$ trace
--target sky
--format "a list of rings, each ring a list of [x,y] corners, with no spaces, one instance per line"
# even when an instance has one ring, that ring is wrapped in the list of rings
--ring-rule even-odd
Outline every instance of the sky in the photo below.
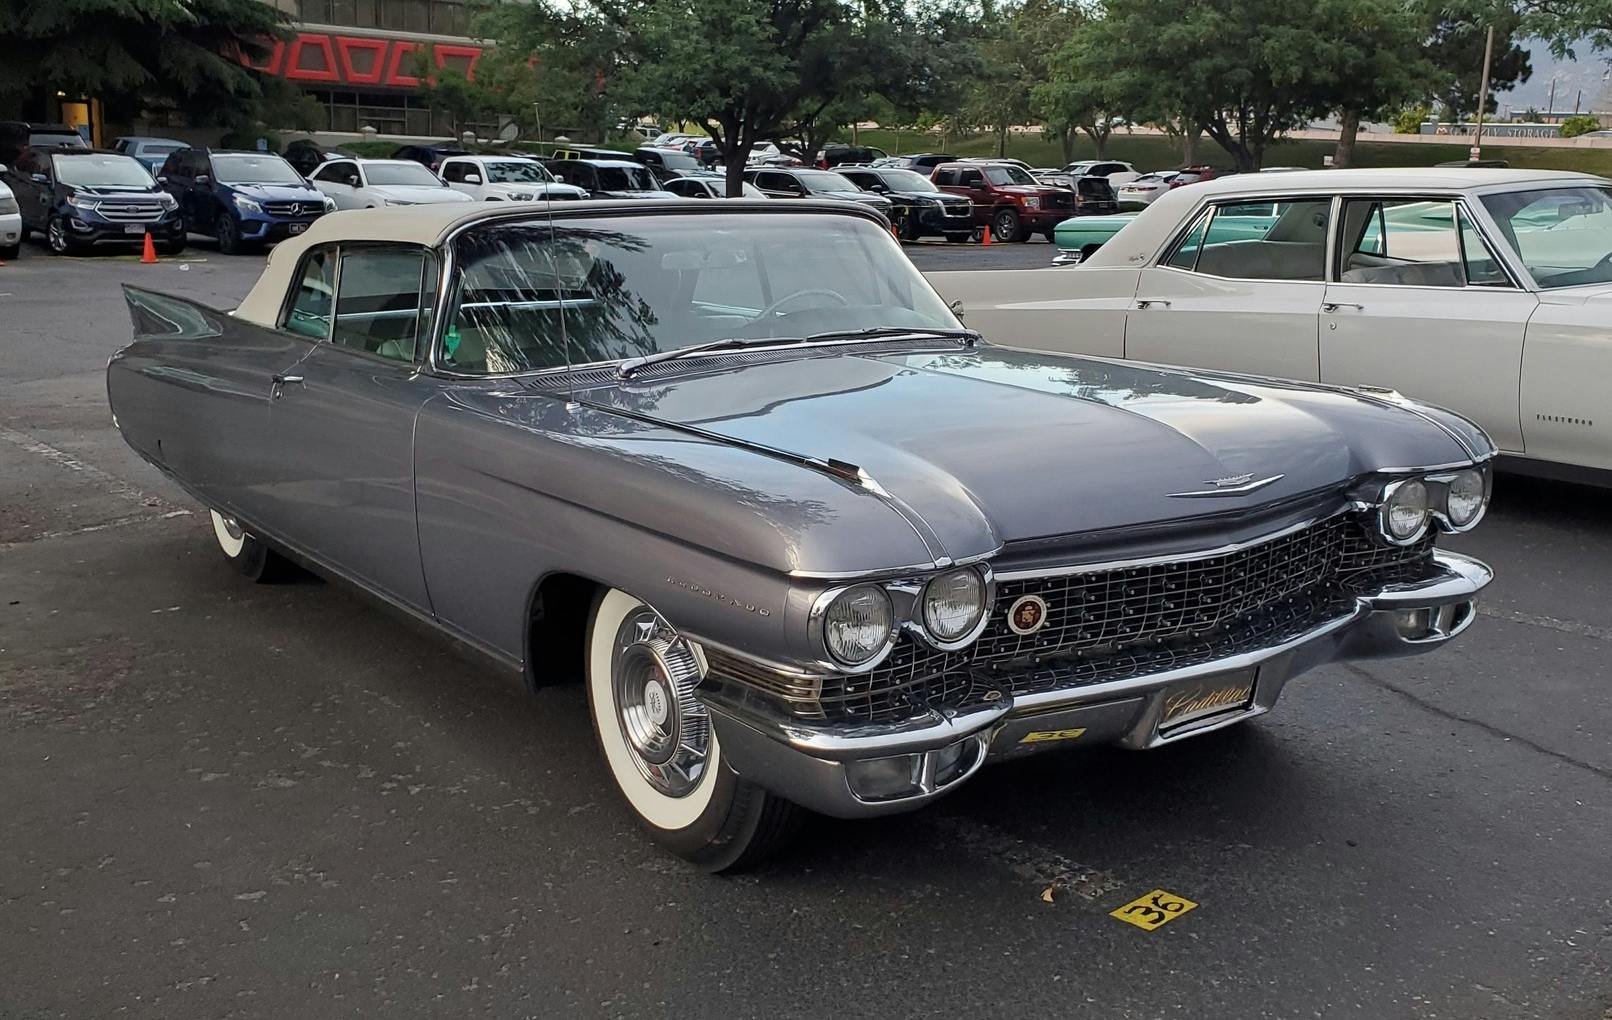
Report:
[[[1530,107],[1544,111],[1550,96],[1552,80],[1556,83],[1555,104],[1557,111],[1571,112],[1578,92],[1582,90],[1583,98],[1581,108],[1585,111],[1612,111],[1612,82],[1606,81],[1608,66],[1607,55],[1594,52],[1586,44],[1575,47],[1577,60],[1559,60],[1552,55],[1547,44],[1534,42],[1528,46],[1533,72],[1529,80],[1515,89],[1497,96],[1501,115],[1506,114],[1508,107],[1519,113]]]

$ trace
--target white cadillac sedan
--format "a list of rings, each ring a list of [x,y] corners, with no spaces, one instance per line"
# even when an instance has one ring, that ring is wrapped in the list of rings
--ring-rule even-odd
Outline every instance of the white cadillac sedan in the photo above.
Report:
[[[1075,268],[930,273],[927,278],[948,301],[962,301],[967,324],[1018,346],[1387,390],[1450,408],[1478,422],[1518,467],[1558,475],[1562,468],[1612,471],[1612,223],[1612,181],[1568,172],[1453,168],[1312,171],[1239,175],[1168,192]]]
[[[328,161],[316,168],[309,178],[314,187],[333,200],[338,210],[392,206],[403,206],[474,201],[471,197],[451,189],[426,166],[410,160],[342,158]]]

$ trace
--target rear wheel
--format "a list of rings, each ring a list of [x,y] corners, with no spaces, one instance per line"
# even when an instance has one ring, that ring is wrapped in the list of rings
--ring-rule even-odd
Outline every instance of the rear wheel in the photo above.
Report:
[[[226,558],[237,571],[258,583],[271,583],[289,576],[295,569],[293,564],[245,531],[235,519],[221,514],[215,510],[210,513],[216,540]]]
[[[722,759],[720,746],[705,709],[692,694],[703,674],[703,657],[698,648],[677,635],[653,609],[623,591],[609,590],[596,601],[588,634],[587,693],[593,724],[607,767],[633,813],[652,838],[673,853],[710,873],[743,868],[757,863],[787,841],[799,823],[800,809],[735,774]]]

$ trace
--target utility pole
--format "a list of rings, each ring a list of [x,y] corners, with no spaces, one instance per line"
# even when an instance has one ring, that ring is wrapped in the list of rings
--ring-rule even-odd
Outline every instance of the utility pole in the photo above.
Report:
[[[1547,116],[1547,120],[1554,110],[1554,97],[1557,83],[1555,77],[1552,78],[1550,92],[1550,96],[1546,112]]]
[[[1476,123],[1474,142],[1470,150],[1470,159],[1475,162],[1481,158],[1482,131],[1488,96],[1488,87],[1490,76],[1494,35],[1494,27],[1491,23],[1487,31]]]

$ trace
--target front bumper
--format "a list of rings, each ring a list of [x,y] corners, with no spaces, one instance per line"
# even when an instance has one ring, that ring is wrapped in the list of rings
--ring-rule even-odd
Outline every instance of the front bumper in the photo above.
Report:
[[[1410,655],[1434,650],[1463,633],[1475,619],[1475,597],[1494,577],[1482,562],[1456,553],[1435,550],[1431,571],[1418,581],[1390,585],[1357,598],[1352,612],[1330,619],[1287,641],[1209,662],[1117,681],[996,700],[892,723],[821,727],[785,715],[730,687],[698,692],[709,711],[723,757],[735,771],[786,799],[823,814],[846,818],[875,816],[911,810],[954,790],[989,762],[1016,757],[1053,746],[1111,744],[1143,750],[1215,730],[1270,711],[1288,680],[1318,665],[1341,660]],[[1163,725],[1167,697],[1189,683],[1232,679],[1253,684],[1247,701],[1170,726]],[[852,786],[873,769],[912,776],[904,793],[869,798]]]
[[[9,246],[20,243],[21,232],[21,218],[19,213],[0,214],[0,245]]]
[[[157,240],[173,240],[185,237],[183,221],[178,212],[173,211],[156,221],[126,222],[109,220],[93,213],[79,213],[68,217],[66,221],[74,242],[80,244],[143,244],[146,230]]]
[[[305,231],[321,214],[290,217],[253,217],[249,216],[240,218],[240,233],[243,240],[266,242],[277,242]]]

